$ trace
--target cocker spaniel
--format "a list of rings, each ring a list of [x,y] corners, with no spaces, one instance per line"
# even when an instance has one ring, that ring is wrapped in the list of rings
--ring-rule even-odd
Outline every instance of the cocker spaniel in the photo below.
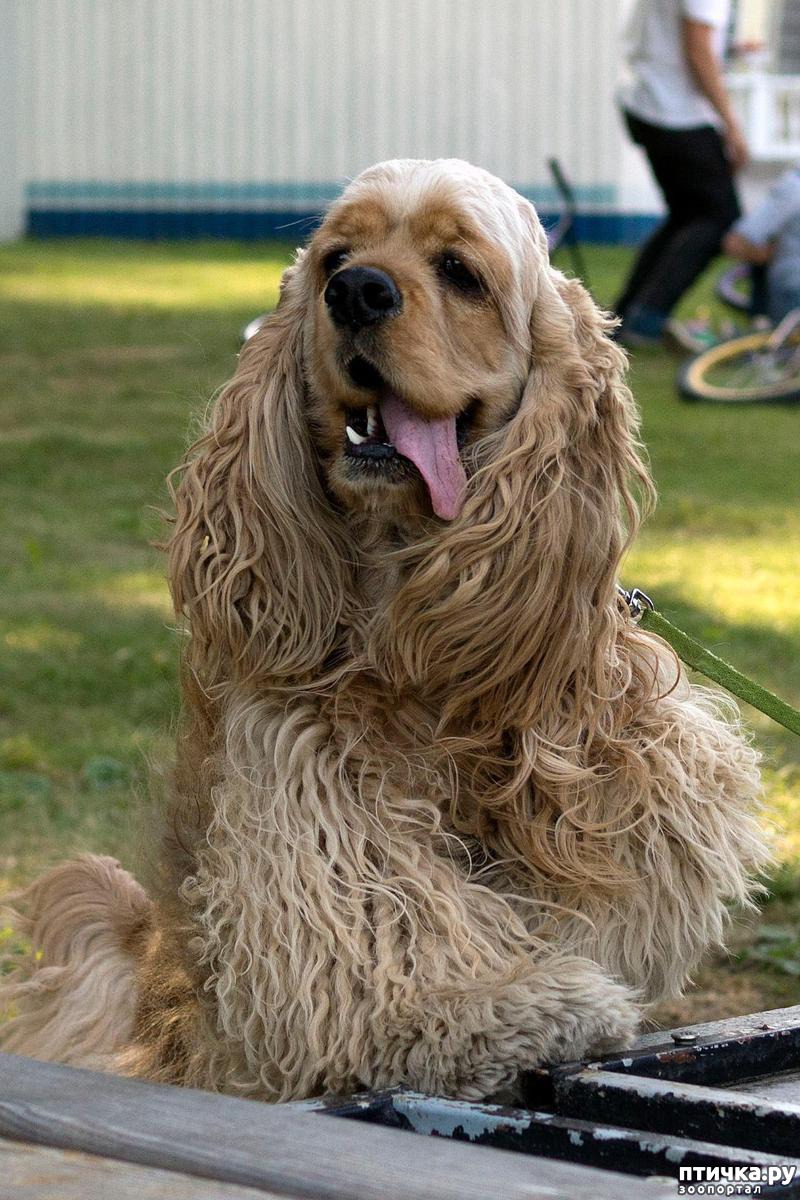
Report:
[[[0,1037],[7,1050],[277,1101],[396,1084],[469,1099],[508,1089],[526,1066],[594,1054],[632,1038],[644,1003],[678,994],[703,952],[723,939],[728,902],[748,903],[765,851],[757,820],[757,758],[714,695],[687,682],[668,647],[633,624],[617,593],[619,562],[652,489],[636,443],[636,411],[623,379],[625,359],[584,287],[549,266],[544,232],[530,203],[489,173],[459,161],[400,161],[377,165],[353,181],[283,278],[279,308],[243,350],[235,377],[215,402],[208,430],[188,454],[177,485],[168,563],[175,604],[191,627],[183,677],[185,720],[149,894],[112,860],[87,856],[56,868],[30,887],[16,906],[36,954],[4,986],[15,1013]]]

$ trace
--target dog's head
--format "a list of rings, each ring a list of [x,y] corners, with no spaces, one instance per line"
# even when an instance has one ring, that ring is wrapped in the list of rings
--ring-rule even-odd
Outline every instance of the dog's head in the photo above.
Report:
[[[309,300],[304,345],[311,413],[330,488],[347,505],[388,515],[432,513],[448,521],[459,514],[467,492],[466,468],[473,462],[470,448],[503,426],[518,409],[530,361],[530,315],[547,263],[545,239],[532,206],[495,178],[463,162],[393,162],[373,168],[357,179],[330,212],[289,286],[302,288]]]
[[[508,698],[550,692],[550,704],[570,682],[570,662],[595,651],[602,623],[609,629],[619,557],[636,517],[630,479],[650,485],[636,451],[634,407],[623,381],[624,355],[606,335],[607,322],[578,281],[565,279],[548,261],[546,238],[532,205],[498,179],[464,162],[391,161],[371,169],[353,181],[284,278],[278,308],[243,351],[236,376],[215,404],[210,430],[191,452],[177,496],[177,522],[170,550],[175,602],[191,616],[196,661],[288,681],[313,673],[343,653],[342,630],[364,623],[368,606],[358,593],[359,533],[367,514],[372,548],[385,521],[386,551],[406,556],[368,629],[371,661],[388,675],[454,693],[453,682],[466,677],[503,719],[523,719]]]

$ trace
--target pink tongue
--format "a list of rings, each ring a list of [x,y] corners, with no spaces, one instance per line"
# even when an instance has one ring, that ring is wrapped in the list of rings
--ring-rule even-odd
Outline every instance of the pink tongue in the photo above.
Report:
[[[434,512],[443,519],[451,520],[459,514],[463,503],[466,486],[466,477],[458,453],[455,417],[428,421],[419,416],[395,394],[387,393],[380,402],[380,412],[388,437],[398,452],[413,462],[427,484]]]

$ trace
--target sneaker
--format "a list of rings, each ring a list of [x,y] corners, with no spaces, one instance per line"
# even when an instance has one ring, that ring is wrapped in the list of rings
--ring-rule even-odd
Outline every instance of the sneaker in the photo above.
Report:
[[[664,327],[663,342],[671,349],[682,354],[694,355],[702,352],[718,344],[725,339],[710,321],[702,319],[683,321],[670,319]]]
[[[663,335],[649,335],[630,328],[623,324],[616,332],[615,339],[619,344],[628,349],[659,348],[663,345]]]
[[[666,316],[659,311],[640,304],[634,304],[626,311],[617,333],[617,340],[626,348],[656,348],[661,345]]]

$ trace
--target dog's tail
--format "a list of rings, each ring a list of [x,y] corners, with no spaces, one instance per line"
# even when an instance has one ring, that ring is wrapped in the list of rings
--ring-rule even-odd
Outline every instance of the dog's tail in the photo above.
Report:
[[[111,1069],[115,1055],[132,1039],[137,1004],[136,963],[150,929],[152,905],[143,889],[114,859],[87,854],[53,868],[25,890],[11,898],[11,927],[29,947],[20,956],[7,953],[0,965],[0,1050],[95,1069]],[[11,965],[10,973],[2,976],[2,968]]]

